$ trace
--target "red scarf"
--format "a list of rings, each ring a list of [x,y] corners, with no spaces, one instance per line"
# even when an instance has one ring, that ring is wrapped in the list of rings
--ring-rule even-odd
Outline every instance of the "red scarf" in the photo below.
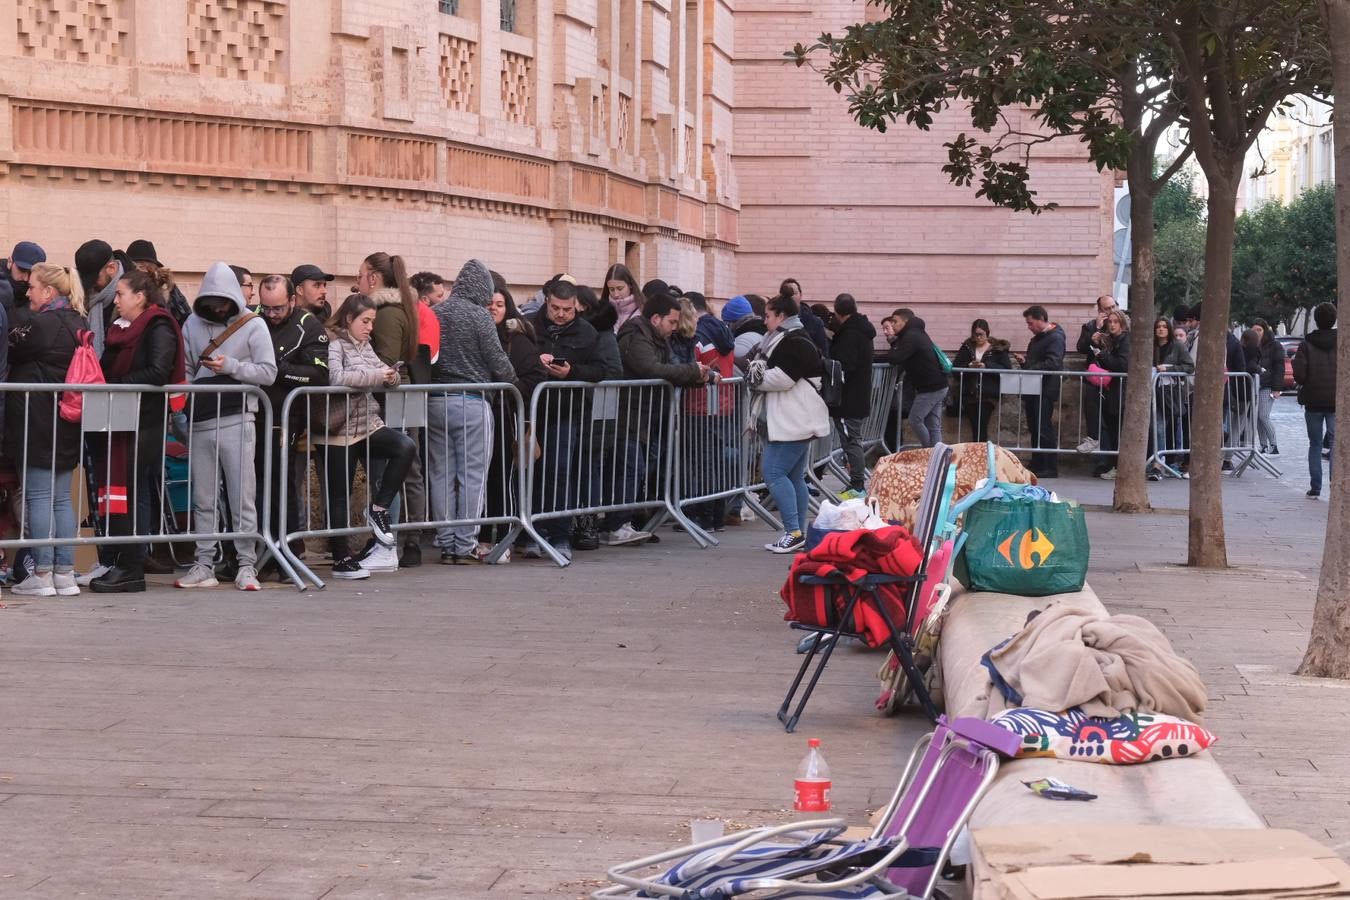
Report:
[[[156,305],[149,305],[142,314],[125,327],[115,323],[106,331],[104,372],[114,384],[132,371],[136,352],[147,328],[158,318],[163,318],[171,324],[177,348],[174,365],[169,380],[170,385],[184,382],[185,366],[180,328],[166,308]],[[130,482],[130,437],[125,433],[114,433],[108,438],[108,464],[96,466],[97,496],[97,513],[102,516],[127,513],[129,509],[129,495],[127,486]]]

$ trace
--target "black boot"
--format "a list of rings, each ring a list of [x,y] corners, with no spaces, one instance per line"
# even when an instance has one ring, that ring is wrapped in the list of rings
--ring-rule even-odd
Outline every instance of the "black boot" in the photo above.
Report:
[[[399,564],[400,568],[414,568],[422,565],[422,554],[420,544],[417,540],[409,540],[404,543],[402,554],[399,558]]]
[[[596,520],[595,516],[589,515],[577,516],[575,527],[571,535],[571,544],[574,550],[585,551],[598,550],[600,543]]]
[[[143,592],[147,589],[143,569],[139,566],[128,566],[124,567],[119,565],[98,578],[93,579],[90,583],[91,590],[96,593],[124,593]]]

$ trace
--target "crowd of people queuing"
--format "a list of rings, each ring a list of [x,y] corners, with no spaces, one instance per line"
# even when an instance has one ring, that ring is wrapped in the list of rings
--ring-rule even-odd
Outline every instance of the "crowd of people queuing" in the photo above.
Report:
[[[994,337],[986,319],[976,319],[951,363],[926,333],[924,321],[908,309],[897,309],[881,323],[891,347],[888,360],[903,371],[908,397],[907,423],[919,443],[929,447],[940,438],[943,404],[960,418],[959,439],[999,441],[989,424],[1002,399],[1001,373],[1017,370],[1063,372],[1068,348],[1065,328],[1051,320],[1046,308],[1034,304],[1022,312],[1030,337],[1025,353],[1013,353],[1010,341]],[[1131,344],[1130,318],[1109,294],[1096,299],[1094,315],[1081,324],[1075,348],[1085,361],[1086,375],[1072,379],[1080,388],[1078,453],[1096,456],[1093,474],[1108,481],[1115,478]],[[1148,478],[1188,477],[1191,417],[1202,308],[1198,305],[1177,307],[1172,316],[1156,316],[1151,333],[1153,410],[1148,440]],[[1233,448],[1253,447],[1272,457],[1280,453],[1270,410],[1286,388],[1286,349],[1267,320],[1257,318],[1247,328],[1225,331],[1224,470],[1232,469]],[[1329,457],[1334,431],[1336,306],[1323,302],[1312,311],[1313,325],[1292,360],[1292,373],[1304,411],[1309,441],[1310,499],[1321,496],[1323,459]],[[1057,478],[1061,449],[1056,414],[1063,414],[1063,377],[1047,376],[1032,391],[1019,387],[1023,408],[1015,426],[1033,448],[1029,468],[1041,478]]]
[[[135,431],[82,442],[80,421],[59,415],[56,392],[5,392],[4,460],[15,468],[9,494],[19,508],[14,517],[34,544],[12,560],[13,591],[22,595],[144,591],[147,571],[164,571],[149,551],[164,504],[166,441],[190,448],[189,490],[194,534],[254,534],[265,506],[277,540],[304,530],[315,502],[326,508],[326,532],[366,528],[366,546],[355,550],[346,532],[328,537],[333,577],[354,579],[422,564],[422,533],[398,522],[456,523],[506,517],[516,456],[500,403],[475,390],[428,391],[425,428],[393,427],[385,422],[387,392],[399,385],[513,384],[529,410],[531,397],[544,383],[655,379],[692,389],[741,373],[752,386],[752,426],[764,442],[763,475],[784,520],[784,534],[765,549],[789,553],[801,546],[807,504],[804,472],[811,440],[830,434],[832,417],[852,427],[846,448],[854,489],[862,491],[864,470],[859,434],[869,412],[874,330],[846,294],[835,303],[833,339],[788,278],[775,296],[739,295],[715,311],[704,296],[655,279],[640,286],[626,265],[611,265],[595,289],[564,273],[519,306],[502,275],[473,258],[451,279],[430,271],[413,272],[400,256],[377,251],[360,260],[350,294],[329,297],[334,275],[311,263],[264,277],[222,261],[208,267],[190,304],[150,241],[141,239],[118,251],[101,239],[81,244],[70,267],[50,262],[37,243],[19,242],[0,272],[0,368],[9,384],[62,383],[82,345],[93,348],[108,383],[141,385]],[[542,486],[557,485],[559,515],[539,518],[540,535],[560,554],[658,541],[622,509],[602,516],[566,515],[572,504],[630,505],[644,492],[653,435],[631,419],[617,422],[617,464],[574,453],[583,429],[606,426],[553,408],[546,421],[527,425]],[[200,539],[177,588],[211,588],[228,579],[244,592],[279,574],[273,561],[259,571],[259,541]],[[457,523],[432,528],[441,563],[466,565],[511,559],[492,550],[506,529]],[[83,466],[96,529],[147,542],[98,545],[98,564],[81,576],[73,570],[77,523],[71,479]],[[741,437],[725,392],[718,404],[695,393],[687,397],[708,419],[703,452],[718,453]],[[832,347],[848,359],[849,387],[836,409],[828,409],[818,390]],[[738,502],[718,500],[690,506],[692,521],[713,532],[742,522]],[[358,467],[365,471],[366,503],[351,515]],[[263,434],[258,395],[239,386],[255,386],[271,410],[272,432]],[[296,388],[346,388],[322,394],[285,406]],[[543,548],[525,539],[514,549],[528,558],[543,555]],[[289,459],[285,511],[282,502],[282,459]],[[271,446],[271,478],[265,478],[262,446]],[[171,392],[179,384],[203,385],[185,397]],[[310,466],[317,472],[319,491],[309,496]]]
[[[642,285],[624,264],[610,265],[595,288],[563,273],[518,305],[503,275],[472,258],[453,277],[411,269],[400,256],[375,251],[359,262],[350,294],[329,298],[333,275],[310,263],[259,278],[241,265],[213,264],[190,304],[150,241],[141,238],[122,251],[99,239],[81,244],[70,268],[49,261],[39,244],[20,241],[0,271],[0,369],[9,383],[61,383],[80,347],[92,346],[108,383],[157,387],[140,395],[134,437],[81,442],[81,424],[60,413],[56,396],[38,391],[5,393],[3,445],[27,538],[45,540],[13,561],[14,592],[33,595],[144,591],[151,560],[145,542],[98,546],[98,564],[81,576],[74,572],[73,473],[85,466],[91,504],[109,535],[153,536],[163,498],[165,443],[175,435],[191,448],[190,502],[198,533],[254,533],[264,504],[276,538],[302,531],[312,464],[331,531],[359,524],[371,537],[355,552],[346,533],[328,537],[333,577],[354,579],[422,564],[422,533],[398,522],[459,523],[506,517],[517,453],[501,404],[473,390],[428,391],[425,429],[386,425],[385,393],[399,385],[514,384],[526,406],[544,383],[654,379],[691,390],[742,374],[752,398],[745,421],[733,421],[726,396],[695,390],[686,396],[701,454],[739,453],[742,427],[759,435],[763,481],[782,517],[783,533],[765,549],[792,554],[804,545],[812,442],[835,432],[840,441],[850,497],[865,492],[864,426],[872,412],[872,367],[885,359],[903,376],[909,429],[922,447],[935,445],[954,406],[960,439],[997,441],[1002,376],[1013,369],[1051,373],[1065,369],[1067,334],[1039,304],[1023,310],[1030,341],[1021,353],[978,318],[951,361],[929,336],[923,319],[907,308],[896,309],[879,323],[888,348],[877,351],[877,331],[850,294],[810,306],[796,279],[785,279],[774,296],[736,295],[715,311],[705,296],[657,279]],[[663,422],[587,415],[573,402],[526,426],[540,485],[533,499],[540,536],[560,554],[657,541],[624,509],[601,515],[571,515],[577,508],[633,505],[642,496]],[[1097,454],[1096,475],[1114,478],[1131,338],[1129,318],[1105,295],[1079,331],[1076,347],[1090,370],[1081,387],[1081,454]],[[1156,318],[1151,338],[1158,396],[1150,436],[1151,479],[1185,472],[1200,311],[1197,306]],[[1225,428],[1278,454],[1269,408],[1284,386],[1284,348],[1260,319],[1241,338],[1228,334],[1226,371],[1259,375],[1258,397],[1245,379],[1225,392]],[[1334,433],[1335,307],[1323,303],[1294,366],[1309,432],[1310,497],[1320,495],[1322,446]],[[257,540],[200,540],[179,588],[206,588],[227,578],[245,592],[278,575],[274,561],[259,572]],[[1018,391],[1037,476],[1058,476],[1061,378],[1044,377],[1037,391]],[[505,527],[455,524],[435,527],[433,545],[445,565],[509,561],[511,551],[493,553]],[[738,498],[694,504],[688,511],[697,526],[713,532],[742,523]],[[281,421],[288,396],[299,387],[346,388],[291,405],[289,420]],[[272,432],[260,435],[257,397],[240,385],[258,387],[271,411]],[[171,385],[219,386],[214,392],[174,403]],[[353,520],[351,506],[358,465],[365,470],[366,502]],[[577,450],[587,437],[618,457],[604,460]],[[290,459],[284,517],[281,508],[281,459]],[[538,558],[545,550],[525,539],[515,552]],[[265,479],[263,440],[276,464]]]

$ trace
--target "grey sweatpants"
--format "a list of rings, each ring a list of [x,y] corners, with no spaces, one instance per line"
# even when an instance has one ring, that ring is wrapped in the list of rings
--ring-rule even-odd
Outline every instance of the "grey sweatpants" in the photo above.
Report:
[[[424,435],[428,460],[427,499],[431,522],[478,519],[482,517],[486,496],[487,476],[493,448],[493,422],[490,404],[478,394],[451,393],[443,395],[431,394],[428,400],[428,425]],[[470,555],[477,546],[479,525],[438,526],[434,545],[460,555]]]
[[[222,529],[220,488],[223,482],[229,505],[230,530],[236,532],[257,531],[255,452],[256,445],[255,424],[250,413],[246,418],[237,415],[194,423],[191,429],[190,456],[193,520],[193,532],[208,533]],[[235,540],[239,567],[256,565],[258,543],[254,540]],[[194,562],[209,568],[215,564],[216,541],[197,541]]]

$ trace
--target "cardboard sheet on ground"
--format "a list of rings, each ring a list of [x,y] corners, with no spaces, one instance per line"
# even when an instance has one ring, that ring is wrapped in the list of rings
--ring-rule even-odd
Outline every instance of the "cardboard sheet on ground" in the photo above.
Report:
[[[1292,900],[1350,896],[1350,868],[1328,848],[1298,832],[1264,829],[1201,829],[1141,826],[1029,827],[977,829],[972,835],[974,897],[1007,897],[1022,900],[1085,900],[1089,898],[1145,897],[1202,900],[1224,897],[1264,897]]]

